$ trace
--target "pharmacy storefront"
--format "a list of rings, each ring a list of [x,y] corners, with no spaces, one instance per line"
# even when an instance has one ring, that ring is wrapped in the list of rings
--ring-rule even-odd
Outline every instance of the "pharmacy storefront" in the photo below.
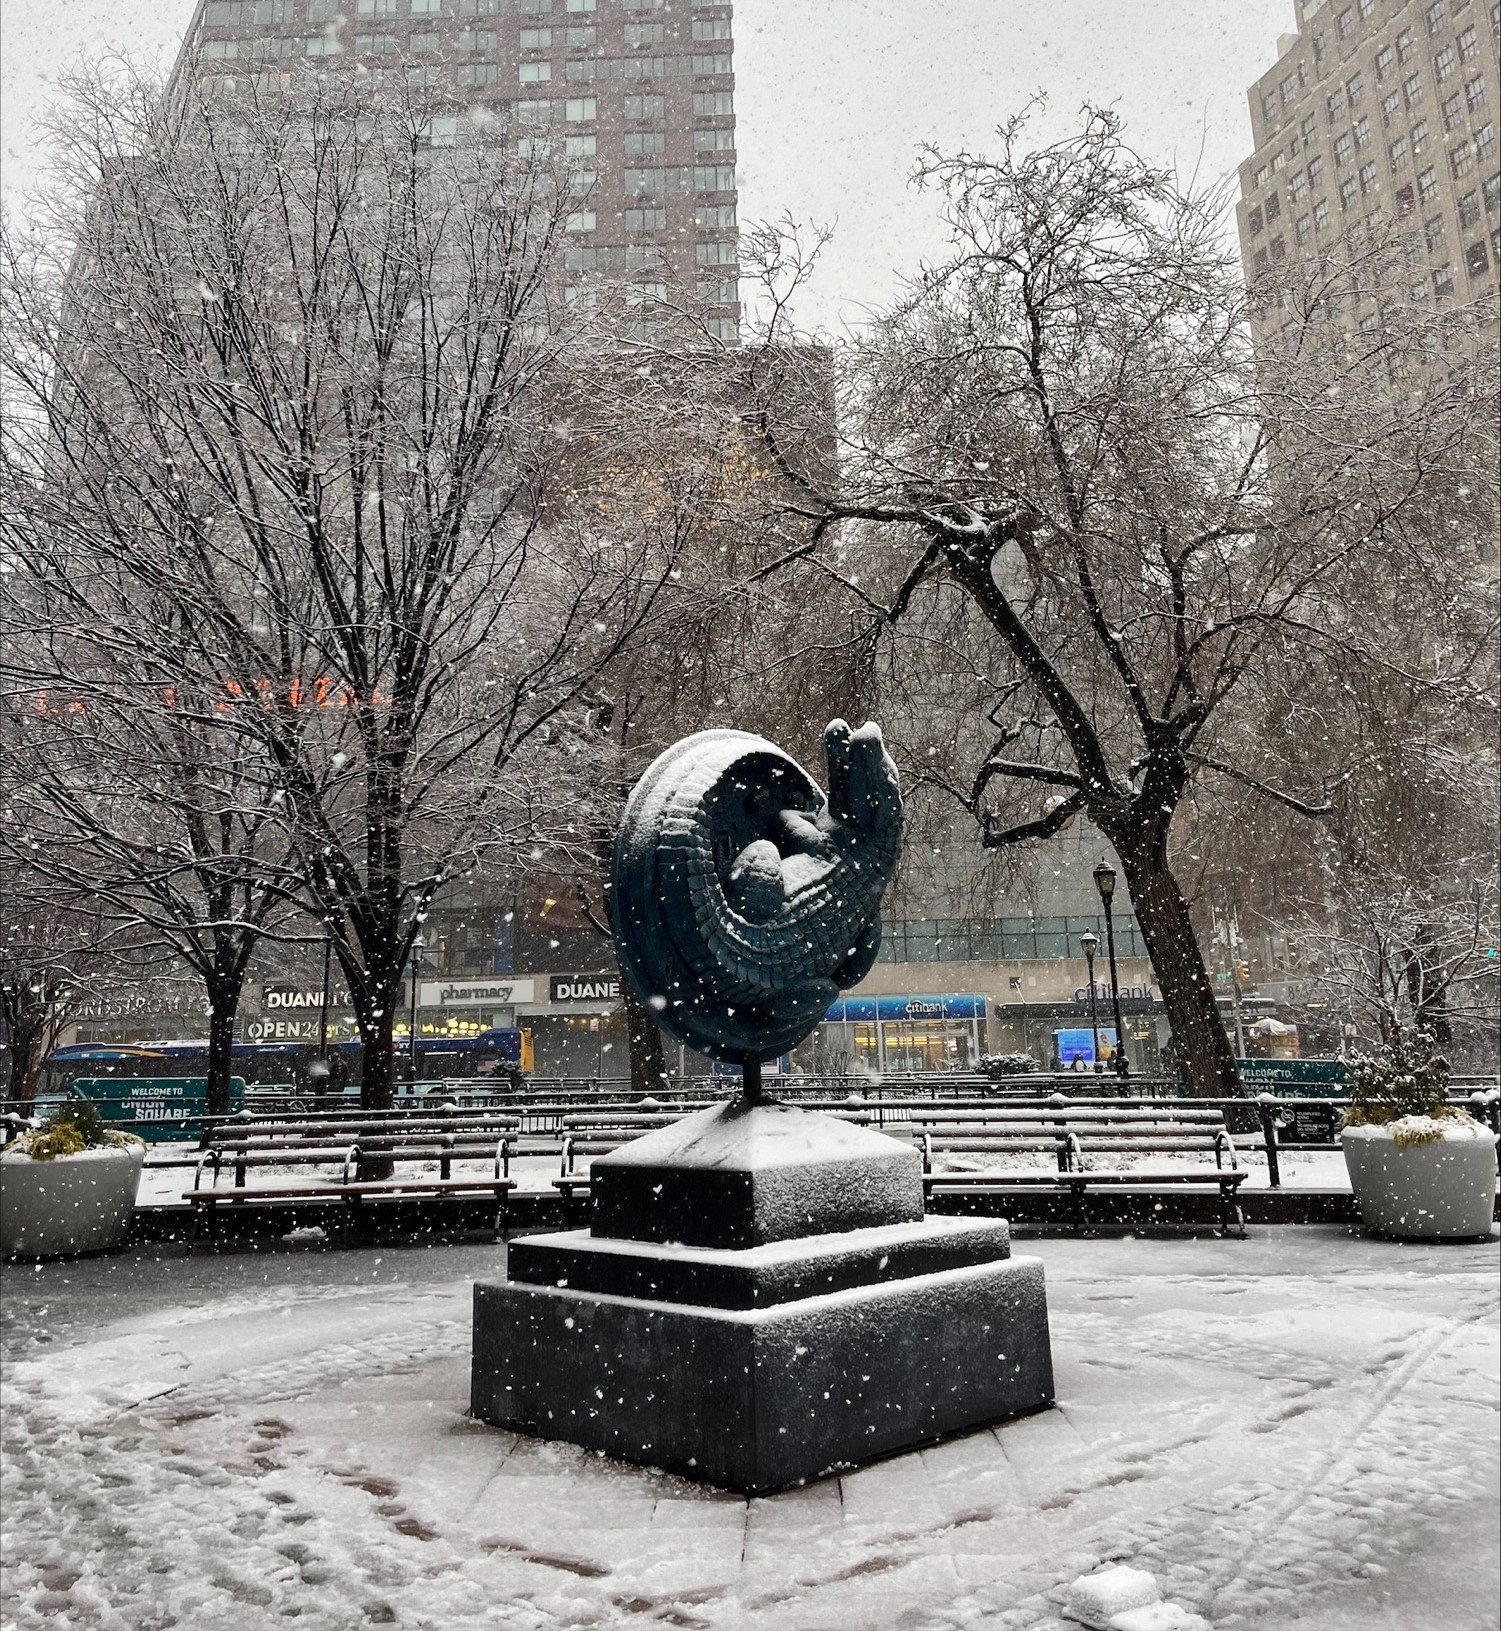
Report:
[[[816,1057],[806,1067],[837,1074],[959,1071],[973,1069],[984,1048],[986,999],[981,993],[923,995],[851,996],[834,1003],[813,1042]]]

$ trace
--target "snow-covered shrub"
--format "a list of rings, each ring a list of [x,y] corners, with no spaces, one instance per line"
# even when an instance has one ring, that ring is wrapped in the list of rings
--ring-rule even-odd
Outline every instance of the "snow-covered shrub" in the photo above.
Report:
[[[47,1161],[100,1148],[128,1148],[143,1143],[136,1136],[106,1127],[97,1106],[90,1099],[70,1100],[51,1111],[40,1126],[18,1140],[18,1150],[36,1160]]]
[[[1445,1122],[1468,1119],[1463,1112],[1445,1103],[1451,1071],[1448,1059],[1438,1051],[1435,1038],[1430,1031],[1403,1029],[1374,1055],[1359,1055],[1353,1060],[1350,1072],[1351,1103],[1342,1120],[1344,1126],[1392,1126],[1395,1140],[1399,1145],[1433,1142],[1443,1137]]]
[[[1041,1069],[1038,1063],[1031,1055],[1024,1053],[981,1055],[978,1061],[978,1068],[985,1075],[993,1079],[1037,1073]]]

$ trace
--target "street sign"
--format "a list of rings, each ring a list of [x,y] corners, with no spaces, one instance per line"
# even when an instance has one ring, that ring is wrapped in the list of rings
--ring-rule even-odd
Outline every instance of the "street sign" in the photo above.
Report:
[[[77,1092],[97,1102],[103,1121],[132,1132],[149,1143],[178,1141],[198,1137],[201,1121],[207,1111],[205,1078],[145,1078],[105,1077],[79,1080],[74,1085]],[[243,1104],[245,1084],[242,1078],[231,1078],[231,1110],[239,1110]]]
[[[1348,1092],[1348,1066],[1340,1060],[1239,1059],[1237,1063],[1243,1091],[1250,1097],[1267,1092],[1283,1098],[1343,1098]],[[1341,1106],[1293,1106],[1279,1113],[1279,1141],[1285,1144],[1324,1144],[1337,1143]]]

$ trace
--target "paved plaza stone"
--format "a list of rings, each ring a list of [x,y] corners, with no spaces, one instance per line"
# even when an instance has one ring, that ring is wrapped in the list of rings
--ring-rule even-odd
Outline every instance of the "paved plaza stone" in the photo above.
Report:
[[[472,1283],[500,1272],[503,1247],[137,1255],[5,1270],[4,1627],[259,1631],[260,1627],[690,1627],[792,1631],[1025,1627],[1061,1631],[1070,1582],[1113,1562],[1152,1572],[1164,1596],[1224,1631],[1491,1631],[1498,1601],[1498,1246],[1396,1245],[1330,1227],[1252,1229],[1250,1239],[1033,1239],[1048,1281],[1059,1407],[770,1498],[747,1501],[582,1451],[486,1428],[466,1416]]]

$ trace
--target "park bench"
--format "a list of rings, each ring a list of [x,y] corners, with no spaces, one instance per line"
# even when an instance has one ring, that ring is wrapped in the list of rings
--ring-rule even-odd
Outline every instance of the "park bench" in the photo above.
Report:
[[[993,1110],[946,1117],[926,1116],[909,1124],[922,1151],[925,1195],[965,1198],[1021,1189],[1048,1189],[1069,1195],[1071,1224],[1077,1233],[1085,1226],[1085,1196],[1090,1189],[1156,1190],[1162,1186],[1212,1188],[1218,1191],[1221,1234],[1245,1233],[1237,1192],[1246,1177],[1220,1109],[1173,1103],[1149,1103],[1138,1106],[1097,1106],[1063,1103],[1040,1108]],[[944,1170],[941,1161],[1042,1155],[1051,1163],[1044,1169],[988,1166],[969,1170]],[[1188,1160],[1142,1165],[1141,1156],[1168,1155]],[[883,1131],[899,1136],[904,1128],[888,1121]],[[1095,1164],[1122,1158],[1130,1163],[1124,1167]]]
[[[194,1236],[201,1217],[215,1218],[220,1208],[248,1202],[338,1200],[352,1211],[367,1199],[472,1194],[492,1194],[497,1204],[497,1229],[514,1186],[509,1163],[518,1119],[512,1114],[442,1111],[259,1121],[242,1117],[210,1128],[197,1163],[193,1186],[184,1196],[194,1211]],[[341,1167],[338,1182],[280,1182],[250,1187],[245,1179],[256,1168],[335,1165]],[[438,1164],[438,1176],[420,1173],[375,1180],[358,1177],[361,1163],[388,1161],[393,1167]],[[454,1164],[482,1162],[492,1170],[453,1176]],[[219,1179],[226,1169],[234,1172],[233,1186],[221,1188]]]

